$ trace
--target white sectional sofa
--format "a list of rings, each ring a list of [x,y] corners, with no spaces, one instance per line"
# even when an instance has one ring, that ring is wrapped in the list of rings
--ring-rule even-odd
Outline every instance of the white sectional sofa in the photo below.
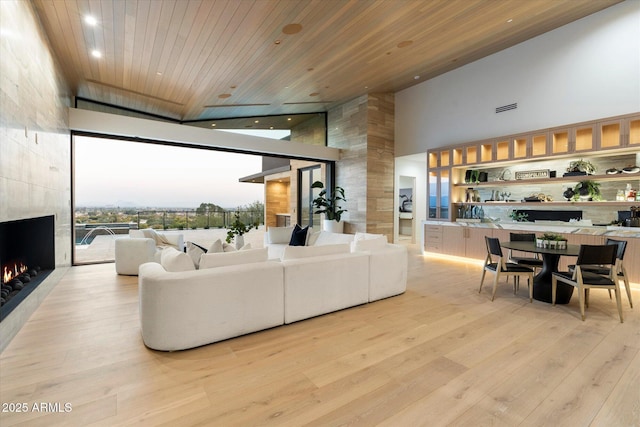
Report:
[[[405,246],[389,244],[369,235],[316,236],[321,244],[310,247],[285,245],[278,250],[281,254],[279,259],[268,259],[273,252],[271,247],[229,253],[205,254],[200,260],[200,270],[174,272],[193,263],[187,254],[166,250],[161,261],[166,267],[157,263],[147,263],[140,266],[139,277],[140,311],[143,341],[149,348],[167,351],[182,350],[297,321],[403,293],[406,289],[407,269],[407,251]],[[347,240],[344,244],[332,242]]]

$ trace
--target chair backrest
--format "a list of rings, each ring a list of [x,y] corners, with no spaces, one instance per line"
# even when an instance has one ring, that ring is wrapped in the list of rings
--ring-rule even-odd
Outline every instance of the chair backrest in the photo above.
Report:
[[[499,240],[498,238],[494,238],[486,236],[485,235],[485,239],[487,247],[489,254],[501,257],[503,257],[503,255]]]
[[[607,238],[606,241],[606,245],[617,245],[617,249],[616,258],[622,261],[626,250],[627,241],[618,240]]]
[[[581,245],[576,265],[614,265],[616,261],[617,246],[613,245]]]
[[[519,241],[534,242],[536,241],[536,237],[534,233],[510,233],[510,241]]]

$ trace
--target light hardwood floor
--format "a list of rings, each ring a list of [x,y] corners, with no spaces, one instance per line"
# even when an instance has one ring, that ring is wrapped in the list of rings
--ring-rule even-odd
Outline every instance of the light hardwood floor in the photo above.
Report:
[[[422,257],[415,245],[411,245],[408,291],[400,296],[187,351],[169,353],[147,350],[142,343],[139,327],[136,278],[115,275],[113,264],[72,267],[0,357],[0,399],[5,410],[9,403],[27,403],[28,413],[0,412],[0,426],[104,425],[231,426],[332,426],[336,425],[427,426],[453,425],[466,426],[640,426],[640,309],[632,309],[623,295],[625,324],[619,324],[615,302],[604,292],[593,292],[586,320],[582,323],[575,296],[568,306],[553,306],[537,301],[529,304],[525,287],[515,296],[510,285],[501,282],[494,302],[490,302],[490,285],[477,294],[480,266]],[[33,412],[34,403],[71,404],[71,412]],[[636,303],[640,303],[640,292],[633,290]]]

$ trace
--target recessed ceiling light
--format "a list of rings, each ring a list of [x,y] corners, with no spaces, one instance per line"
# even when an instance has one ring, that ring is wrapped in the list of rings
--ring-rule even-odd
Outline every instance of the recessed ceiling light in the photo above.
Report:
[[[420,79],[420,77],[421,76],[417,75],[415,76],[414,77],[415,81],[416,80]]]
[[[293,120],[289,117],[289,118],[286,119],[289,121]]]
[[[84,20],[86,24],[92,26],[96,26],[97,24],[97,19],[94,17],[90,15],[85,15]]]
[[[312,68],[308,68],[307,71],[309,71],[309,72],[314,70],[314,68],[310,67]]]
[[[275,39],[274,44],[277,45],[281,44],[281,40],[276,40]]]
[[[231,97],[231,94],[225,93],[218,95],[218,98],[225,99]]]
[[[211,126],[214,127],[216,126],[216,123],[212,123]]]
[[[314,96],[318,96],[319,94],[318,92],[314,92],[310,94],[309,95],[309,96],[314,97]]]
[[[299,33],[302,29],[302,25],[297,23],[294,23],[286,25],[282,28],[282,33],[290,35]]]
[[[270,129],[272,130],[275,128],[272,126],[270,126]]]
[[[509,19],[505,22],[509,23],[513,22],[513,19]]]
[[[399,43],[397,45],[398,48],[403,48],[411,45],[414,42],[411,40],[407,40]]]
[[[160,72],[155,73],[159,76],[163,76],[161,75],[164,73]]]
[[[230,86],[231,89],[234,89],[238,87],[235,85]]]
[[[254,123],[257,123],[255,124],[259,123],[259,120],[255,120]]]
[[[92,50],[91,53],[92,56],[96,58],[101,58],[102,56],[101,52],[97,50]]]

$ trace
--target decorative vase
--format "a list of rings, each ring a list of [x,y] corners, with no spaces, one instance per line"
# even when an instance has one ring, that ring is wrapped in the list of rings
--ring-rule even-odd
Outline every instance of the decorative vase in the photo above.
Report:
[[[571,200],[575,194],[574,190],[570,187],[568,187],[563,193],[563,197],[567,199],[567,200]]]
[[[344,227],[344,222],[337,222],[334,220],[325,220],[327,219],[323,220],[323,230],[328,232],[339,233],[343,233]]]
[[[240,250],[244,245],[244,239],[243,235],[236,235],[235,238],[235,243],[236,249]]]

